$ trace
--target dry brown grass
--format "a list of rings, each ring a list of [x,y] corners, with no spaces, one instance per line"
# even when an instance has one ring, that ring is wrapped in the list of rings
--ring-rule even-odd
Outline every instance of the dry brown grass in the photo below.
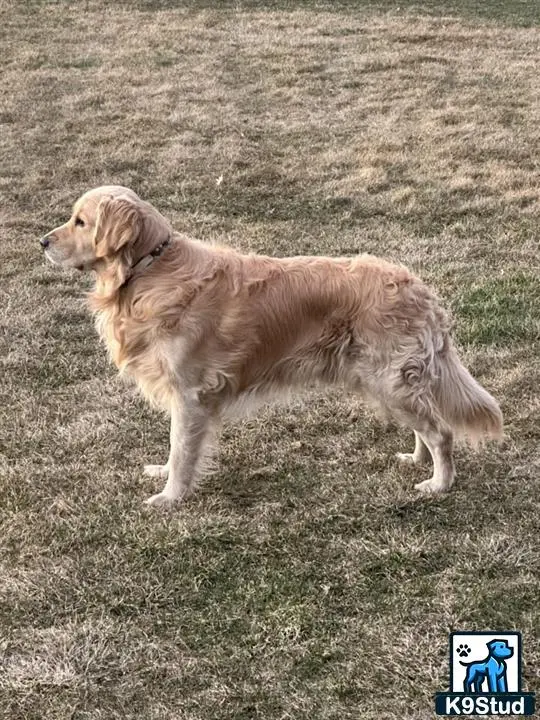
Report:
[[[526,686],[538,690],[540,558],[538,543],[540,284],[538,280],[540,69],[537,28],[509,24],[509,3],[483,3],[484,17],[472,17],[464,0],[433,16],[389,9],[390,5],[247,3],[120,3],[0,2],[3,48],[0,87],[0,237],[2,252],[0,295],[0,490],[1,496],[0,717],[8,719],[167,718],[415,718],[432,718],[432,692],[447,687],[446,633],[451,629],[521,629],[524,635]],[[411,438],[357,410],[352,398],[317,395],[227,428],[223,438],[219,470],[179,513],[165,516],[141,509],[153,483],[140,475],[143,462],[166,455],[167,425],[117,380],[98,344],[81,297],[91,280],[44,265],[36,238],[67,217],[71,203],[84,189],[106,182],[128,184],[168,215],[177,227],[200,237],[276,254],[376,252],[411,265],[436,286],[456,314],[456,333],[473,373],[502,401],[508,438],[500,448],[458,453],[459,487],[443,500],[418,500],[410,488],[426,471],[397,467],[392,455]],[[516,19],[534,16],[515,2]]]

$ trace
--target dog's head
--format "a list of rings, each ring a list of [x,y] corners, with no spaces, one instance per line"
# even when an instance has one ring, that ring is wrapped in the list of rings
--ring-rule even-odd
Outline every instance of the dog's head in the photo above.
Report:
[[[500,640],[494,639],[488,643],[488,647],[492,656],[497,659],[506,659],[512,657],[513,653],[513,648],[509,647],[506,640]]]
[[[109,270],[114,267],[125,272],[130,266],[167,239],[171,231],[169,224],[157,210],[143,201],[130,189],[120,186],[104,186],[89,191],[76,201],[71,218],[67,222],[41,238],[40,242],[48,259],[55,264],[85,270]]]

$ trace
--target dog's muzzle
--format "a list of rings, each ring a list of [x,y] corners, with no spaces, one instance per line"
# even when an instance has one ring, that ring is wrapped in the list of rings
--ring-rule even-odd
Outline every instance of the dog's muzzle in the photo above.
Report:
[[[53,242],[55,238],[50,234],[45,236],[44,236],[39,240],[40,244],[44,251],[44,255],[46,259],[55,265],[62,264],[61,258],[57,257],[57,253],[55,252],[55,248]]]

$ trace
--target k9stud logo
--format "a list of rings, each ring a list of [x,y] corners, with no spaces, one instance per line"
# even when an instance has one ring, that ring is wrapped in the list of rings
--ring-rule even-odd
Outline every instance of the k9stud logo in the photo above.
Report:
[[[437,715],[491,715],[528,716],[534,713],[535,700],[534,694],[521,692],[521,634],[517,632],[455,632],[450,635],[450,692],[436,694],[435,703]]]

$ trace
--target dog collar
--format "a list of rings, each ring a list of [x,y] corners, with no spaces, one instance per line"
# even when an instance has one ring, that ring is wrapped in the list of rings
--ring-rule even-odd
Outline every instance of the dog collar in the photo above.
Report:
[[[171,235],[169,235],[161,244],[157,246],[148,254],[144,256],[131,267],[131,273],[122,284],[119,289],[125,288],[133,277],[143,271],[153,263],[156,258],[160,256],[171,243]]]
[[[148,254],[144,256],[131,267],[132,272],[129,279],[137,272],[145,269],[154,262],[154,260],[162,254],[166,248],[170,245],[171,241],[171,236],[168,236],[162,243],[155,248]]]

